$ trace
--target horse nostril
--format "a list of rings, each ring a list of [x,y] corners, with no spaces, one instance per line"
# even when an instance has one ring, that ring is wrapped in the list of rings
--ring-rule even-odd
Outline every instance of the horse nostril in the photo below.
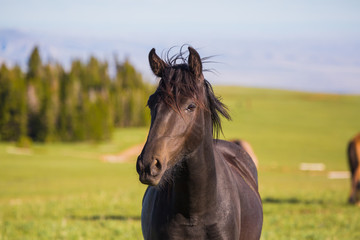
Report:
[[[155,161],[155,167],[157,167],[160,171],[162,167],[162,166],[159,160],[157,158]]]
[[[158,175],[162,168],[161,162],[157,159],[155,159],[152,164],[151,167],[151,175],[154,176]]]

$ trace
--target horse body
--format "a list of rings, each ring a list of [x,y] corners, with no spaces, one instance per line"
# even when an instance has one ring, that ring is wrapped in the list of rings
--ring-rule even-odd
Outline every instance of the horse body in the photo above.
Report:
[[[196,163],[196,159],[187,159],[184,165],[190,167],[182,169],[182,174],[174,179],[173,183],[167,183],[163,186],[149,186],[144,196],[142,214],[142,226],[145,239],[260,239],[262,217],[261,206],[261,201],[257,191],[257,179],[255,167],[251,160],[246,153],[231,143],[219,140],[214,140],[214,149],[206,164],[215,164],[209,168],[209,177],[202,173],[203,181],[197,179],[199,174],[191,171]],[[216,178],[214,178],[213,171],[215,171]],[[255,231],[253,226],[258,227]],[[212,157],[213,162],[209,161]]]
[[[360,134],[358,134],[349,142],[348,147],[348,160],[351,173],[351,190],[349,200],[350,203],[355,203],[359,201],[360,201],[360,148]]]
[[[171,66],[160,59],[153,50],[149,53],[150,64],[154,73],[161,78],[158,89],[149,99],[148,104],[150,108],[152,117],[150,129],[147,141],[137,161],[137,169],[141,182],[150,185],[144,194],[141,220],[144,239],[242,239],[251,240],[260,238],[262,225],[262,205],[258,191],[256,167],[247,153],[233,143],[213,139],[213,126],[220,126],[219,112],[229,118],[221,102],[213,95],[212,88],[203,77],[200,57],[194,49],[189,48],[189,65],[180,65]]]

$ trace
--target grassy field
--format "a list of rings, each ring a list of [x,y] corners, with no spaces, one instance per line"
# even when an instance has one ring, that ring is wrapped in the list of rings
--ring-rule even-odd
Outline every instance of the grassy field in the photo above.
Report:
[[[223,123],[225,139],[243,138],[251,143],[259,160],[259,179],[264,211],[263,240],[274,239],[360,239],[360,208],[346,204],[350,186],[349,179],[328,179],[329,171],[347,171],[346,146],[349,139],[360,130],[360,96],[347,96],[303,93],[272,90],[231,87],[215,87],[215,92],[222,97],[230,109],[233,121]],[[100,144],[84,143],[57,143],[45,145],[35,145],[26,150],[15,148],[14,144],[0,143],[0,240],[19,239],[142,239],[140,223],[141,200],[145,187],[139,183],[135,168],[135,158],[127,163],[113,164],[100,161],[101,155],[116,153],[146,140],[147,128],[116,130],[113,141]],[[299,171],[299,164],[304,163],[324,163],[327,169],[320,172]]]

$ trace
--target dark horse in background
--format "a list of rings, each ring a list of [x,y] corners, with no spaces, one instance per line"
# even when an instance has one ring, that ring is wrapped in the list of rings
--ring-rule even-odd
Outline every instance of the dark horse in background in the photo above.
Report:
[[[360,202],[360,133],[357,135],[349,142],[348,147],[348,157],[349,165],[351,173],[351,190],[349,200],[349,202],[354,204],[355,203]]]
[[[230,118],[226,108],[214,94],[211,86],[208,81],[204,79],[201,58],[194,48],[188,47],[189,53],[188,57],[184,58],[182,53],[169,59],[165,62],[157,56],[154,49],[150,50],[149,57],[150,65],[154,74],[160,78],[156,92],[149,97],[148,104],[151,111],[151,124],[147,140],[141,153],[138,158],[136,166],[140,181],[145,184],[150,185],[147,189],[143,199],[141,220],[144,239],[235,239],[251,240],[260,238],[263,218],[262,205],[258,190],[257,170],[249,155],[235,144],[230,142],[219,140],[214,140],[213,136],[221,130],[220,115]]]

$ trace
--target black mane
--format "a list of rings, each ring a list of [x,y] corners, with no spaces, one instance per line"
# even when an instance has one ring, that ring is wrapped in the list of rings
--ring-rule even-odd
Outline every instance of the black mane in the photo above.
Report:
[[[215,96],[212,86],[206,79],[197,79],[193,73],[191,72],[187,63],[187,57],[181,48],[179,53],[170,57],[170,49],[166,55],[166,63],[167,65],[159,82],[158,88],[153,95],[149,97],[148,105],[150,108],[156,104],[160,99],[177,112],[181,113],[180,108],[180,98],[183,97],[192,98],[198,106],[202,107],[206,110],[211,112],[211,116],[213,127],[213,134],[216,139],[221,131],[222,133],[221,121],[220,114],[229,120],[231,119],[226,106],[221,101],[221,99]],[[203,92],[202,87],[204,88],[207,100],[207,104],[205,104],[203,96],[202,97]],[[209,58],[202,58],[202,64],[204,61]]]

